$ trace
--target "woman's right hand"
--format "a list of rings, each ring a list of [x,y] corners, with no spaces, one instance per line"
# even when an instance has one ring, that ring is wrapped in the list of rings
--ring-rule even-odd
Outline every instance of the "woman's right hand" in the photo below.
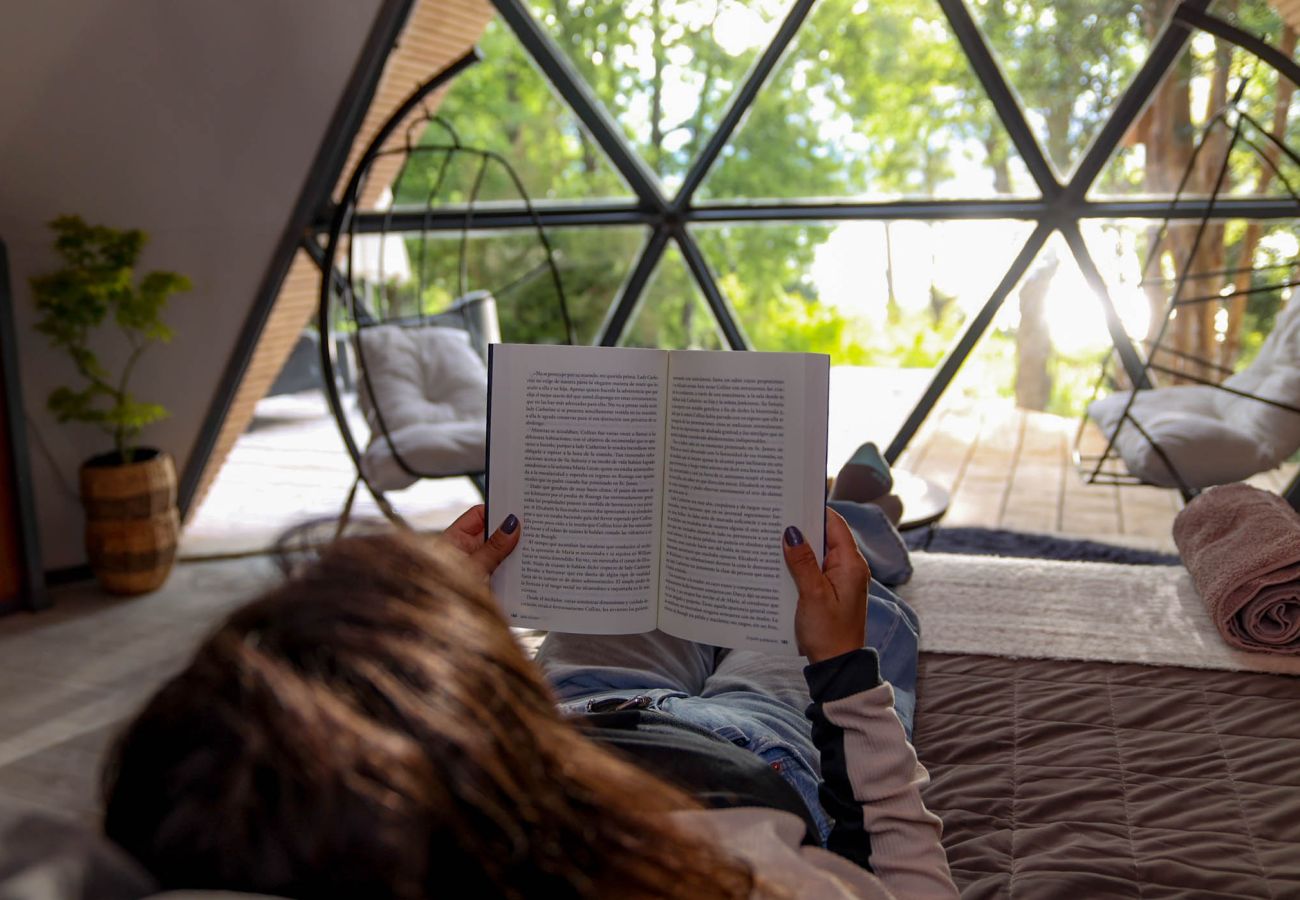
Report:
[[[785,560],[799,593],[795,621],[795,631],[799,651],[814,663],[864,647],[866,636],[867,598],[870,576],[870,569],[844,519],[832,510],[826,509],[826,532],[827,548],[824,565],[819,569],[815,554],[796,527],[787,528],[783,541]]]

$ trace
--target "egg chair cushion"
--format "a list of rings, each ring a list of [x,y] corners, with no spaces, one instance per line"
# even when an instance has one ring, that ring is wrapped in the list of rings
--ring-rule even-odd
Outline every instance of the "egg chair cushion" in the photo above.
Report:
[[[1130,393],[1122,391],[1091,403],[1087,411],[1108,439],[1115,434],[1115,447],[1130,473],[1151,484],[1176,488],[1179,483],[1151,442],[1158,443],[1188,487],[1196,488],[1238,481],[1274,467],[1280,460],[1274,458],[1274,446],[1241,422],[1222,419],[1215,403],[1223,392],[1206,385],[1184,385],[1138,392],[1129,414],[1153,440],[1149,441],[1130,421],[1120,422]],[[1264,405],[1244,398],[1234,398],[1245,404]]]
[[[362,460],[362,471],[373,486],[384,491],[400,490],[423,478],[482,472],[485,466],[487,387],[486,365],[471,345],[468,333],[460,329],[440,326],[387,324],[362,328],[357,344],[358,366],[362,374],[358,387],[359,402],[372,434]]]

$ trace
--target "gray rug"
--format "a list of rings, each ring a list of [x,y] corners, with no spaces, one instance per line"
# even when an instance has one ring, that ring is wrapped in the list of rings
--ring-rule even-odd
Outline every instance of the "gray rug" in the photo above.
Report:
[[[1095,541],[1065,538],[1060,536],[975,527],[940,528],[931,534],[924,530],[910,532],[903,537],[910,551],[921,552],[1087,562],[1103,562],[1130,565],[1149,565],[1172,566],[1181,565],[1177,555],[1114,545]]]

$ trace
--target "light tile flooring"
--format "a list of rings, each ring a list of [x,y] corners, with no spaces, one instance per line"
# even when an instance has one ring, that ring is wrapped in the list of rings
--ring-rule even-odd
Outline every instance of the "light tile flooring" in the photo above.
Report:
[[[53,609],[37,614],[16,614],[0,619],[0,786],[0,804],[58,811],[90,821],[98,809],[98,775],[102,756],[114,733],[151,692],[182,665],[198,640],[221,616],[271,582],[279,573],[266,558],[178,565],[167,585],[152,595],[122,600],[103,595],[91,584],[53,590]]]

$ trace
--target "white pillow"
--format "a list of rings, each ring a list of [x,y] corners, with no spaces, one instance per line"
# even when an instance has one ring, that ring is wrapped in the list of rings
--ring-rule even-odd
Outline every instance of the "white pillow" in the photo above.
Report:
[[[1225,379],[1223,384],[1248,393],[1260,393],[1259,388],[1268,375],[1280,368],[1300,368],[1300,302],[1289,302],[1277,315],[1273,329],[1265,339],[1256,357],[1247,368]]]
[[[1161,447],[1190,487],[1201,487],[1238,481],[1275,467],[1300,446],[1300,415],[1269,404],[1204,385],[1182,385],[1137,392],[1130,414]],[[1250,366],[1224,380],[1225,387],[1300,407],[1300,301],[1292,301],[1279,313],[1273,329]],[[1115,445],[1131,473],[1151,483],[1167,486],[1178,485],[1157,452],[1130,422],[1121,427]],[[1108,437],[1114,433],[1130,393],[1121,392],[1091,403],[1088,412]]]
[[[1189,488],[1239,481],[1274,466],[1271,447],[1261,443],[1254,434],[1217,419],[1213,411],[1215,388],[1197,385],[1140,391],[1129,414],[1162,449]],[[1173,487],[1180,486],[1150,441],[1130,422],[1121,424],[1114,446],[1131,473],[1152,484]],[[1089,412],[1108,437],[1113,433],[1127,399],[1127,391],[1090,404]]]
[[[1300,415],[1261,401],[1235,395],[1225,391],[1220,391],[1216,403],[1226,424],[1253,435],[1258,442],[1267,447],[1272,464],[1268,468],[1278,465],[1300,445]],[[1270,372],[1257,384],[1252,392],[1257,396],[1300,407],[1300,369],[1279,367]]]
[[[358,352],[366,377],[358,385],[359,402],[373,433],[362,460],[363,471],[376,488],[387,491],[405,488],[421,478],[481,472],[485,466],[487,386],[486,365],[470,344],[469,336],[464,330],[437,326],[405,326],[390,324],[363,328],[358,335]],[[419,476],[407,472],[398,461],[398,455]],[[387,440],[380,428],[380,415],[390,435]]]
[[[1148,411],[1162,409],[1207,416],[1216,415],[1215,396],[1221,392],[1208,386],[1196,385],[1181,385],[1157,390],[1138,391],[1133,404],[1133,411]],[[1092,402],[1088,408],[1088,415],[1096,421],[1104,433],[1109,437],[1123,412],[1130,392],[1125,391],[1116,393]]]

